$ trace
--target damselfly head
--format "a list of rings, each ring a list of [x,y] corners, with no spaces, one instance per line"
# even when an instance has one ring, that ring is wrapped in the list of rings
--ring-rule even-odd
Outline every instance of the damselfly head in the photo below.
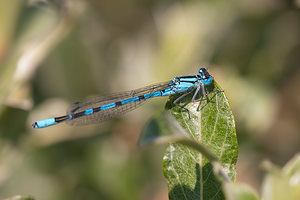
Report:
[[[212,76],[207,72],[208,71],[204,68],[200,68],[199,70],[199,74],[201,78],[206,79],[207,79]]]
[[[205,85],[209,85],[212,81],[213,79],[212,77],[205,68],[200,68],[199,71],[199,75],[198,75]]]

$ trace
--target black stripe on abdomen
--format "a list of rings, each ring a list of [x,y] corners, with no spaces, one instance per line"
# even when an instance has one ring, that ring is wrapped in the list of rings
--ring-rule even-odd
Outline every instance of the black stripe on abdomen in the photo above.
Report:
[[[138,95],[138,100],[142,100],[145,99],[145,96],[143,95],[139,96]]]
[[[64,115],[66,116],[56,117],[54,118],[55,122],[58,122],[56,123],[64,121],[69,119],[69,115]]]
[[[116,102],[115,103],[116,106],[121,106],[122,104],[122,102],[120,101]]]
[[[85,111],[81,111],[83,112],[77,112],[79,113],[72,114],[72,118],[74,118],[72,119],[80,117],[85,115]]]
[[[93,113],[98,112],[101,110],[100,107],[95,107],[97,108],[93,108]]]

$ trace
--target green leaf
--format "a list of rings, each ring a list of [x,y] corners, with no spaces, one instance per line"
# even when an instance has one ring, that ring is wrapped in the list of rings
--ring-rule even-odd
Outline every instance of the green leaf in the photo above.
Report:
[[[258,196],[254,190],[246,185],[242,184],[230,183],[224,183],[223,188],[224,193],[226,197],[226,200],[257,200],[259,199]]]
[[[298,154],[285,165],[283,169],[281,169],[274,165],[269,162],[265,162],[264,165],[268,173],[264,179],[262,189],[262,199],[267,200],[282,200],[286,199],[293,200],[300,200],[300,154]]]
[[[236,172],[236,163],[238,152],[234,118],[228,100],[223,92],[216,92],[209,94],[210,101],[204,101],[191,103],[192,93],[186,97],[182,99],[180,105],[188,110],[183,109],[173,104],[174,100],[180,96],[180,94],[171,96],[165,107],[176,120],[184,130],[192,139],[203,144],[217,156],[223,168],[231,180],[235,180]],[[197,151],[187,147],[179,143],[170,143],[166,149],[163,161],[163,166],[164,174],[168,181],[169,194],[169,198],[174,200],[179,199],[224,199],[221,183],[216,177],[213,172],[213,165],[209,160]],[[208,88],[206,88],[208,92],[222,89],[215,83]]]

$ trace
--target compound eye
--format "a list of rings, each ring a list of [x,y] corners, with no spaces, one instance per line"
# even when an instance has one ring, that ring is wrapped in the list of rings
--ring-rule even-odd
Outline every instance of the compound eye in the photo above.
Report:
[[[206,68],[200,68],[199,71],[199,73],[206,73],[207,72]]]

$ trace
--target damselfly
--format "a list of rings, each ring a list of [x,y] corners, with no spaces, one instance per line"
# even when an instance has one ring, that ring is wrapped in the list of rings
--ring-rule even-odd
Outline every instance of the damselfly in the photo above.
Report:
[[[209,74],[205,68],[200,68],[197,75],[187,76],[179,76],[168,82],[156,84],[135,90],[115,94],[110,96],[89,98],[82,101],[73,103],[71,107],[68,110],[66,115],[58,117],[55,117],[38,121],[32,124],[33,128],[42,128],[57,124],[65,121],[72,125],[84,125],[104,121],[121,115],[136,108],[146,101],[154,97],[167,96],[177,93],[184,93],[173,102],[175,105],[180,106],[178,102],[187,95],[195,91],[191,101],[193,102],[197,101],[196,96],[200,91],[205,98],[199,100],[209,100],[205,88],[205,87],[213,83],[213,77]],[[215,92],[220,90],[215,90]]]

